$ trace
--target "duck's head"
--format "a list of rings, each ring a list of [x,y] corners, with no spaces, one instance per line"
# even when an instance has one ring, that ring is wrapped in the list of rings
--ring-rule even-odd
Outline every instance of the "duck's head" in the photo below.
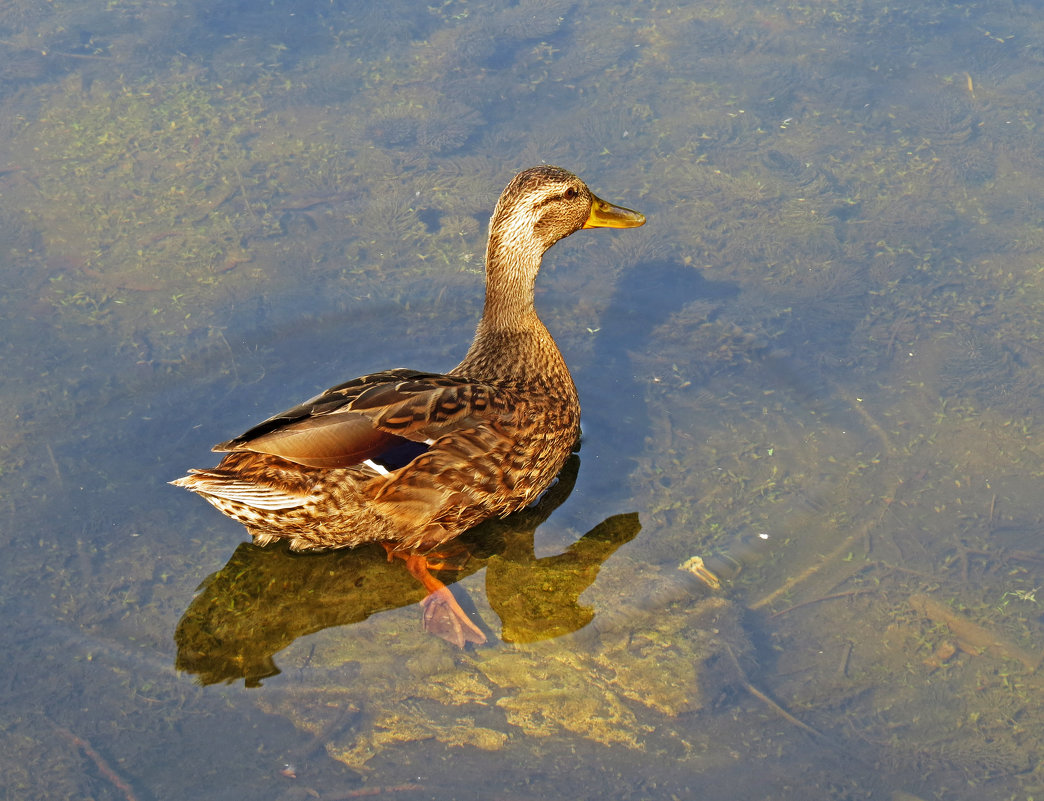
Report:
[[[626,228],[641,226],[646,222],[643,214],[609,203],[597,197],[579,177],[564,169],[547,164],[522,171],[515,176],[502,193],[490,222],[490,259],[507,258],[537,263],[544,252],[559,240],[583,228],[603,227]]]
[[[509,375],[525,381],[554,381],[566,392],[575,390],[564,362],[552,338],[537,316],[534,305],[535,282],[544,252],[559,240],[583,228],[606,227],[626,228],[644,225],[645,218],[643,214],[602,201],[575,175],[562,168],[546,165],[525,170],[515,176],[502,193],[491,218],[486,261],[486,296],[484,310],[471,349],[453,373],[500,380]]]

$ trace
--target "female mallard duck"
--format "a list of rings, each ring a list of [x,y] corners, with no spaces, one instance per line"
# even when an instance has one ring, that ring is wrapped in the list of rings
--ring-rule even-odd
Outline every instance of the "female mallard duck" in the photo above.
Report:
[[[556,344],[534,310],[534,286],[544,252],[561,239],[585,227],[628,228],[645,224],[644,215],[598,199],[578,177],[559,167],[543,166],[519,172],[504,190],[491,217],[486,258],[486,299],[473,343],[462,362],[445,375],[397,368],[347,381],[213,448],[227,454],[215,469],[194,469],[173,483],[198,493],[222,512],[245,525],[257,545],[285,538],[293,550],[337,548],[377,542],[401,559],[431,593],[425,600],[425,625],[457,643],[485,641],[481,632],[464,614],[449,591],[428,572],[427,555],[486,518],[508,515],[529,505],[552,483],[578,439],[580,410],[575,386]]]

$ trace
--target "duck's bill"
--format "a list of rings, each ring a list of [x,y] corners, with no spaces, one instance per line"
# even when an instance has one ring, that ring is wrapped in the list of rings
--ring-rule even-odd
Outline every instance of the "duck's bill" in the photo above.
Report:
[[[598,227],[621,228],[639,227],[646,222],[645,216],[641,213],[612,204],[595,197],[592,203],[590,214],[587,220],[582,227],[586,229]]]

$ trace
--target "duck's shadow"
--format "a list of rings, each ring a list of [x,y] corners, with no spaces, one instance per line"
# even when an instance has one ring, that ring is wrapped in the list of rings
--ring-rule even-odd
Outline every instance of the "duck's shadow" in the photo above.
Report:
[[[243,678],[248,686],[257,686],[264,678],[280,673],[273,657],[297,638],[323,629],[357,623],[379,612],[422,601],[426,593],[398,559],[391,563],[378,545],[316,554],[294,554],[282,546],[259,547],[243,542],[224,567],[207,578],[179,622],[175,633],[177,669],[196,674],[203,685]],[[580,460],[575,454],[568,461],[556,484],[533,506],[506,519],[487,521],[459,538],[460,548],[439,578],[453,583],[486,567],[486,597],[501,621],[501,638],[519,643],[555,637],[580,629],[594,618],[594,610],[579,603],[579,595],[593,582],[603,562],[640,530],[637,513],[612,515],[560,554],[537,559],[534,550],[535,529],[568,497],[575,483]]]

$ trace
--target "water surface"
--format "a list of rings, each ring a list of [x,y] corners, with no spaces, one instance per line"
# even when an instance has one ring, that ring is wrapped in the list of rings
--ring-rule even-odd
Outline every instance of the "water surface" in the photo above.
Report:
[[[0,323],[5,419],[0,480],[4,630],[3,797],[16,798],[563,798],[1002,798],[1041,795],[1044,552],[1041,547],[1042,226],[1044,31],[1038,3],[601,4],[552,0],[485,3],[54,3],[9,2],[0,11]],[[538,306],[573,369],[584,407],[584,447],[540,507],[474,531],[455,589],[491,642],[462,652],[421,630],[418,586],[377,548],[303,557],[248,545],[243,529],[165,481],[213,461],[209,446],[338,381],[379,368],[449,369],[464,354],[480,309],[485,225],[499,191],[517,170],[544,161],[575,170],[602,196],[648,215],[640,231],[584,231],[554,247],[538,285]],[[700,556],[721,582],[718,587],[678,568]]]

